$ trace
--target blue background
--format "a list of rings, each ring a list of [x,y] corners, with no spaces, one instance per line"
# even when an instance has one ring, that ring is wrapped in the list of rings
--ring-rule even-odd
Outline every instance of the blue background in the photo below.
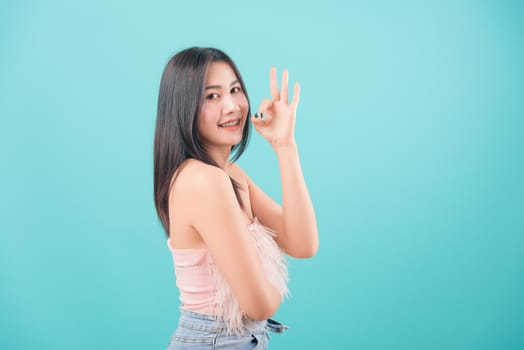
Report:
[[[302,91],[296,131],[303,167],[317,213],[322,245],[316,257],[309,260],[289,260],[293,297],[285,302],[275,317],[293,328],[283,336],[273,335],[271,349],[524,349],[524,8],[519,1],[324,1],[315,5],[302,2],[196,1],[3,1],[0,7],[0,240],[0,347],[4,349],[164,349],[177,322],[178,300],[171,258],[153,206],[152,149],[158,87],[163,66],[174,52],[192,45],[220,47],[232,56],[243,73],[254,109],[268,93],[268,72],[271,65],[290,70],[291,81],[300,80]],[[277,162],[270,147],[257,134],[239,163],[263,189],[279,201],[280,191]]]

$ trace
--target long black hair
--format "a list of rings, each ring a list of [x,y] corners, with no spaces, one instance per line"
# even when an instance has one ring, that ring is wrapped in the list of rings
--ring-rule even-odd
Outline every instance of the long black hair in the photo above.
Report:
[[[230,65],[238,79],[249,105],[249,100],[243,80],[237,67],[230,57],[220,50],[213,48],[192,47],[179,52],[168,61],[162,75],[159,92],[156,126],[154,144],[154,196],[157,213],[167,235],[169,236],[169,194],[175,173],[184,161],[189,158],[195,159],[214,166],[219,166],[211,157],[202,144],[199,129],[199,120],[208,69],[212,62],[224,62]],[[250,130],[249,121],[250,109],[249,107],[243,132],[241,142],[232,148],[232,161],[236,161],[244,151],[248,143]],[[241,186],[230,177],[237,200],[242,208],[243,205],[239,192]]]

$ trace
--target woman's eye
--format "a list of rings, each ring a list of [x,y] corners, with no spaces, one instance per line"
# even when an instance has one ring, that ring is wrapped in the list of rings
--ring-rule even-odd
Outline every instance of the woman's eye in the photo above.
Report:
[[[235,93],[243,91],[241,89],[241,87],[237,86],[235,88],[234,86],[231,90],[231,93]]]
[[[212,94],[208,94],[206,97],[206,99],[210,100],[214,100],[218,98],[220,96],[216,93],[210,93]]]

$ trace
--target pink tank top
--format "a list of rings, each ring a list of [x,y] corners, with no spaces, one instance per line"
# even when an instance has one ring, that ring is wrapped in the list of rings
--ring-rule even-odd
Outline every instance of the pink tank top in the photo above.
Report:
[[[252,322],[240,308],[229,286],[218,269],[207,249],[172,249],[168,238],[168,246],[172,253],[176,278],[176,284],[180,292],[181,308],[187,310],[210,315],[214,315],[225,318],[228,327],[228,333],[242,334],[244,326]],[[283,298],[290,294],[287,286],[288,276],[286,262],[282,252],[274,240],[276,233],[263,225],[255,218],[248,228],[256,251],[262,263],[264,272],[270,281],[280,293]]]

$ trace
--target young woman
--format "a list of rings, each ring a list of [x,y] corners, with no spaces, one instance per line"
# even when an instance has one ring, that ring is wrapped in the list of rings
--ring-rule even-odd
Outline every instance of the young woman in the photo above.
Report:
[[[245,85],[235,63],[224,53],[218,49],[194,47],[181,51],[167,63],[161,78],[155,139],[154,162],[154,185],[156,210],[168,236],[168,246],[172,253],[181,302],[179,326],[171,339],[168,349],[246,349],[267,347],[267,330],[283,330],[284,326],[270,319],[277,310],[287,292],[287,271],[283,253],[296,258],[312,257],[318,249],[318,234],[314,210],[301,170],[294,133],[297,106],[299,101],[299,84],[295,84],[291,102],[288,96],[288,71],[283,71],[280,90],[278,86],[275,67],[270,70],[270,86],[271,100],[265,99],[252,117]],[[278,159],[282,184],[282,207],[266,195],[235,162],[247,146],[251,121],[255,128],[272,146]]]

